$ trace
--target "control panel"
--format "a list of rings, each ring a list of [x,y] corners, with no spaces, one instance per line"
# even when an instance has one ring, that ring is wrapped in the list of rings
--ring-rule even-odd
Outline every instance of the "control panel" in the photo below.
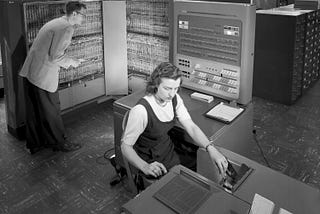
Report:
[[[227,3],[216,2],[174,1],[174,52],[173,56],[174,64],[179,67],[183,74],[183,86],[198,91],[226,99],[232,101],[236,101],[241,104],[246,104],[250,102],[252,97],[252,83],[254,42],[255,12],[255,6],[247,4]]]

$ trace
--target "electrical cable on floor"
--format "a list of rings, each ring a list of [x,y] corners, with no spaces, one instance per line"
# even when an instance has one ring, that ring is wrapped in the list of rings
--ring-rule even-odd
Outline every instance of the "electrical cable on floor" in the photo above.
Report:
[[[266,164],[270,169],[271,167],[268,161],[265,156],[263,151],[258,141],[257,136],[255,128],[252,132],[253,132],[254,138],[255,141],[258,147],[262,157],[263,157],[264,160]]]
[[[106,160],[110,160],[115,153],[114,149],[115,150],[113,147],[109,149],[105,151],[105,152],[103,156]]]
[[[113,147],[109,149],[108,149],[104,152],[103,156],[100,156],[96,158],[96,163],[103,165],[105,165],[109,163],[110,163],[110,159],[107,157],[110,156],[114,153],[114,149]],[[105,161],[106,160],[108,161]]]
[[[112,186],[113,186],[121,182],[123,184],[124,184],[123,181],[126,176],[126,170],[117,164],[115,158],[115,151],[114,147],[111,148],[106,150],[102,156],[97,157],[96,162],[96,163],[100,164],[105,165],[108,163],[110,163],[114,168],[116,172],[116,175],[111,179],[110,184]],[[99,160],[103,158],[105,160],[109,160],[106,162],[101,162],[103,161]]]

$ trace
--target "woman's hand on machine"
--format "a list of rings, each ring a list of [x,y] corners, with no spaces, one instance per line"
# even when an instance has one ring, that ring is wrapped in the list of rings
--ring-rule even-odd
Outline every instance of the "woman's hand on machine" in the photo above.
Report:
[[[228,166],[228,162],[225,156],[222,155],[214,146],[210,146],[209,148],[208,146],[208,151],[212,160],[214,161],[217,166],[222,177],[226,177],[226,173]]]
[[[163,175],[167,173],[167,169],[166,168],[163,164],[156,161],[149,164],[146,164],[143,168],[142,170],[145,175],[150,175],[154,177],[158,177]]]

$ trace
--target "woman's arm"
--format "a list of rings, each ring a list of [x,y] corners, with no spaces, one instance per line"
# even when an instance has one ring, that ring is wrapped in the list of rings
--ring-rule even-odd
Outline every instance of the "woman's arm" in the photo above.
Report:
[[[134,166],[145,174],[147,175],[151,175],[155,177],[161,176],[163,174],[168,173],[165,167],[162,163],[156,162],[149,164],[141,158],[136,152],[133,147],[140,135],[146,127],[147,123],[147,113],[145,108],[141,105],[138,105],[131,109],[129,114],[127,124],[122,137],[121,142],[121,149],[122,153],[127,160]]]
[[[227,169],[228,165],[227,159],[223,156],[209,140],[200,128],[195,124],[191,118],[190,119],[184,120],[179,121],[186,131],[198,146],[206,149],[208,152],[212,160],[217,166],[222,176],[225,177],[225,173]]]

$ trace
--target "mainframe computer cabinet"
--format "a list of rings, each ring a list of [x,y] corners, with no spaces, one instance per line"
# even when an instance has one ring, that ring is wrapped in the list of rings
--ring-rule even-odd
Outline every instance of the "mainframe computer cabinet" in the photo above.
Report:
[[[59,75],[59,93],[61,105],[61,109],[65,112],[94,101],[105,100],[107,95],[128,94],[127,69],[127,64],[126,21],[126,12],[125,1],[107,1],[91,0],[93,1],[82,1],[87,6],[86,13],[86,19],[83,25],[76,28],[71,44],[66,51],[68,55],[85,60],[78,68],[61,69]],[[47,22],[64,14],[64,6],[67,1],[0,1],[0,33],[2,58],[3,64],[7,121],[7,126],[10,133],[19,138],[23,138],[25,120],[23,87],[22,78],[18,75],[21,69],[30,47],[40,28]]]
[[[129,92],[134,92],[144,88],[147,80],[151,73],[157,65],[164,61],[173,61],[170,57],[172,45],[170,47],[170,24],[171,26],[170,19],[171,11],[173,8],[173,0],[152,0],[148,1],[144,0],[137,0],[133,1],[126,1],[127,17],[127,21],[126,25],[127,31],[128,57],[128,76]]]
[[[319,29],[320,18],[320,14],[319,10],[315,11],[301,10],[294,10],[288,7],[269,10],[263,10],[257,11],[256,22],[255,54],[254,61],[253,86],[253,95],[259,97],[288,105],[295,103],[308,89],[312,87],[319,78],[319,58],[320,54],[319,49],[320,27]]]

